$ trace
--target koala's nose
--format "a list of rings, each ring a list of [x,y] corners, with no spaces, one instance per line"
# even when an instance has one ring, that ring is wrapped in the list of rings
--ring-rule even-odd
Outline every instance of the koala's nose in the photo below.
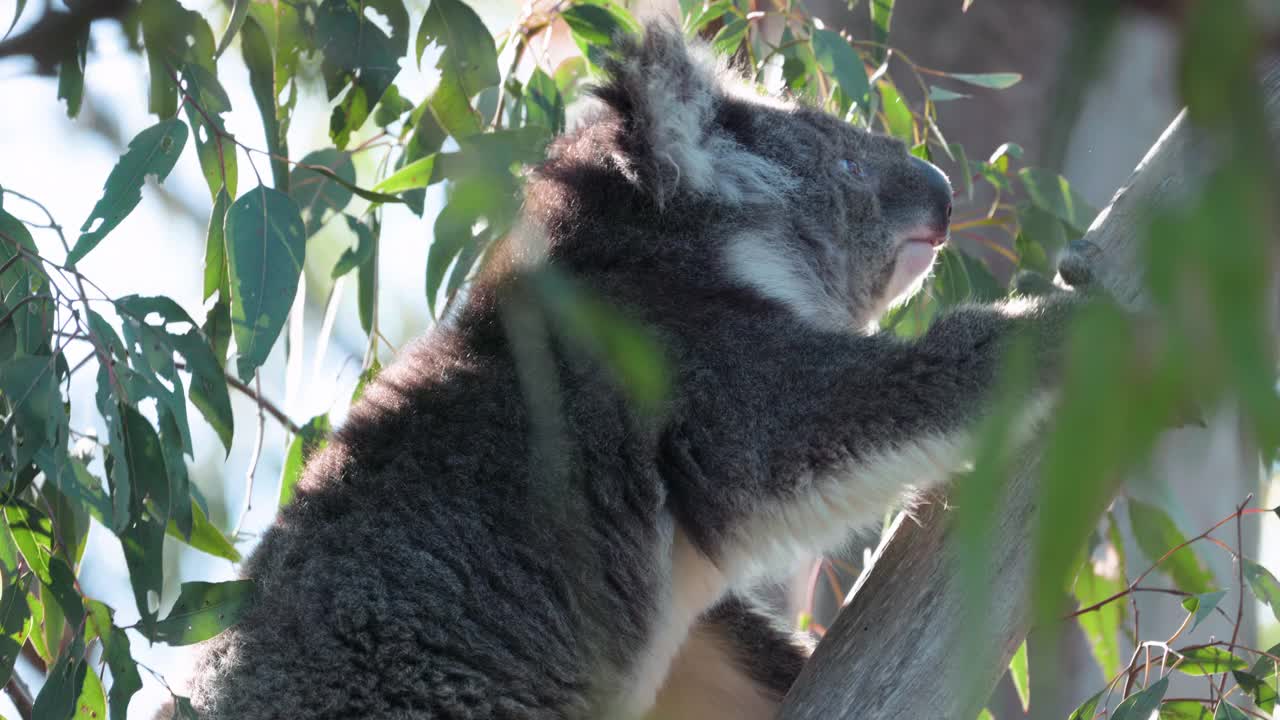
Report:
[[[945,174],[936,166],[928,162],[912,156],[912,163],[922,179],[928,198],[928,203],[931,210],[933,222],[938,229],[944,229],[948,227],[952,212],[952,204],[953,192],[951,184]]]

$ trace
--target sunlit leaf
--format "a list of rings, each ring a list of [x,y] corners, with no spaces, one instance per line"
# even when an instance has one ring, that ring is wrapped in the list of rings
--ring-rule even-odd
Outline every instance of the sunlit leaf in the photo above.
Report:
[[[169,614],[143,633],[151,640],[172,645],[184,645],[196,643],[215,636],[236,622],[252,600],[253,584],[252,580],[237,580],[218,583],[190,582],[182,584],[179,597]]]
[[[1212,714],[1201,702],[1185,700],[1166,702],[1159,707],[1159,720],[1211,720]]]
[[[1114,677],[1120,668],[1120,633],[1125,611],[1125,601],[1121,599],[1107,604],[1097,610],[1077,616],[1076,620],[1088,640],[1090,650],[1105,677]],[[1077,601],[1081,607],[1091,606],[1124,590],[1126,585],[1117,568],[1108,568],[1105,563],[1085,561],[1077,578],[1074,590]]]
[[[192,502],[192,528],[187,538],[171,520],[167,528],[167,534],[186,543],[192,547],[214,556],[226,559],[232,562],[239,562],[242,558],[232,541],[210,522],[198,504]]]
[[[324,448],[328,443],[331,427],[328,414],[312,417],[293,438],[286,453],[282,474],[278,506],[283,507],[292,500],[296,484],[300,477],[305,464],[312,454]]]
[[[31,628],[27,622],[30,612],[26,598],[28,584],[15,575],[7,578],[0,595],[0,683],[7,683],[13,670],[16,658],[20,653]]]
[[[1189,675],[1211,675],[1223,673],[1235,670],[1244,670],[1249,667],[1244,660],[1224,649],[1212,646],[1187,648],[1178,651],[1183,657],[1182,661],[1176,666],[1177,670]]]
[[[1012,658],[1009,665],[1009,673],[1024,712],[1030,708],[1030,689],[1027,650],[1027,644],[1025,639]]]

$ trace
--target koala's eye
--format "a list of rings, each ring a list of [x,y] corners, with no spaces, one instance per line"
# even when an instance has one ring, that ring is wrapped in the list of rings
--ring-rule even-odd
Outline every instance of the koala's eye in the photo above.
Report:
[[[848,158],[841,158],[838,162],[838,168],[843,172],[856,177],[862,177],[864,173],[860,164],[855,161]]]

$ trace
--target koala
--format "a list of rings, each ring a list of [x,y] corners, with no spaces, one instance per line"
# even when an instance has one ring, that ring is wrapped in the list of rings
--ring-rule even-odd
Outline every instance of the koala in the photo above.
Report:
[[[867,133],[800,103],[761,94],[667,24],[654,23],[639,38],[623,42],[595,96],[597,107],[531,171],[518,228],[491,257],[459,309],[380,373],[326,448],[309,461],[297,490],[244,568],[256,584],[256,601],[240,622],[202,649],[192,702],[206,720],[347,719],[392,720],[771,719],[809,654],[809,646],[752,601],[749,589],[877,523],[914,491],[935,486],[963,466],[1008,345],[1026,337],[1042,370],[1030,408],[1046,407],[1075,300],[1069,292],[1011,304],[961,307],[943,316],[915,341],[876,331],[877,318],[920,288],[949,232],[953,190],[944,174],[893,139]],[[523,297],[513,291],[522,276],[551,265],[653,332],[670,367],[670,391],[658,413],[639,410],[611,371],[553,330],[534,342],[548,360],[543,376],[524,372],[506,314]],[[552,403],[559,432],[540,436],[534,398]]]

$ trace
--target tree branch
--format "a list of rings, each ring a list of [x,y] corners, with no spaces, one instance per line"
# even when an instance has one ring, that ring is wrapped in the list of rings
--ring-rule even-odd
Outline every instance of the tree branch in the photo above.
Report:
[[[910,520],[898,519],[876,552],[874,563],[859,579],[851,600],[835,621],[784,702],[781,719],[936,718],[971,720],[976,717],[1030,626],[1030,549],[1039,515],[1036,453],[1028,453],[1016,467],[997,513],[986,588],[990,602],[984,609],[983,662],[964,656],[956,630],[971,622],[964,596],[968,585],[957,529],[940,494]],[[1123,305],[1139,306],[1144,292],[1138,257],[1146,213],[1152,205],[1176,203],[1197,188],[1211,167],[1212,148],[1198,141],[1181,115],[1165,132],[1084,238],[1096,247],[1100,280]],[[1275,135],[1280,139],[1280,63],[1270,63],[1263,75],[1263,90]]]
[[[38,71],[43,74],[51,74],[59,61],[68,56],[70,49],[93,21],[107,18],[122,19],[133,6],[131,0],[84,0],[68,3],[72,12],[63,12],[50,9],[26,30],[0,43],[0,59],[7,57],[28,56],[34,60]]]

